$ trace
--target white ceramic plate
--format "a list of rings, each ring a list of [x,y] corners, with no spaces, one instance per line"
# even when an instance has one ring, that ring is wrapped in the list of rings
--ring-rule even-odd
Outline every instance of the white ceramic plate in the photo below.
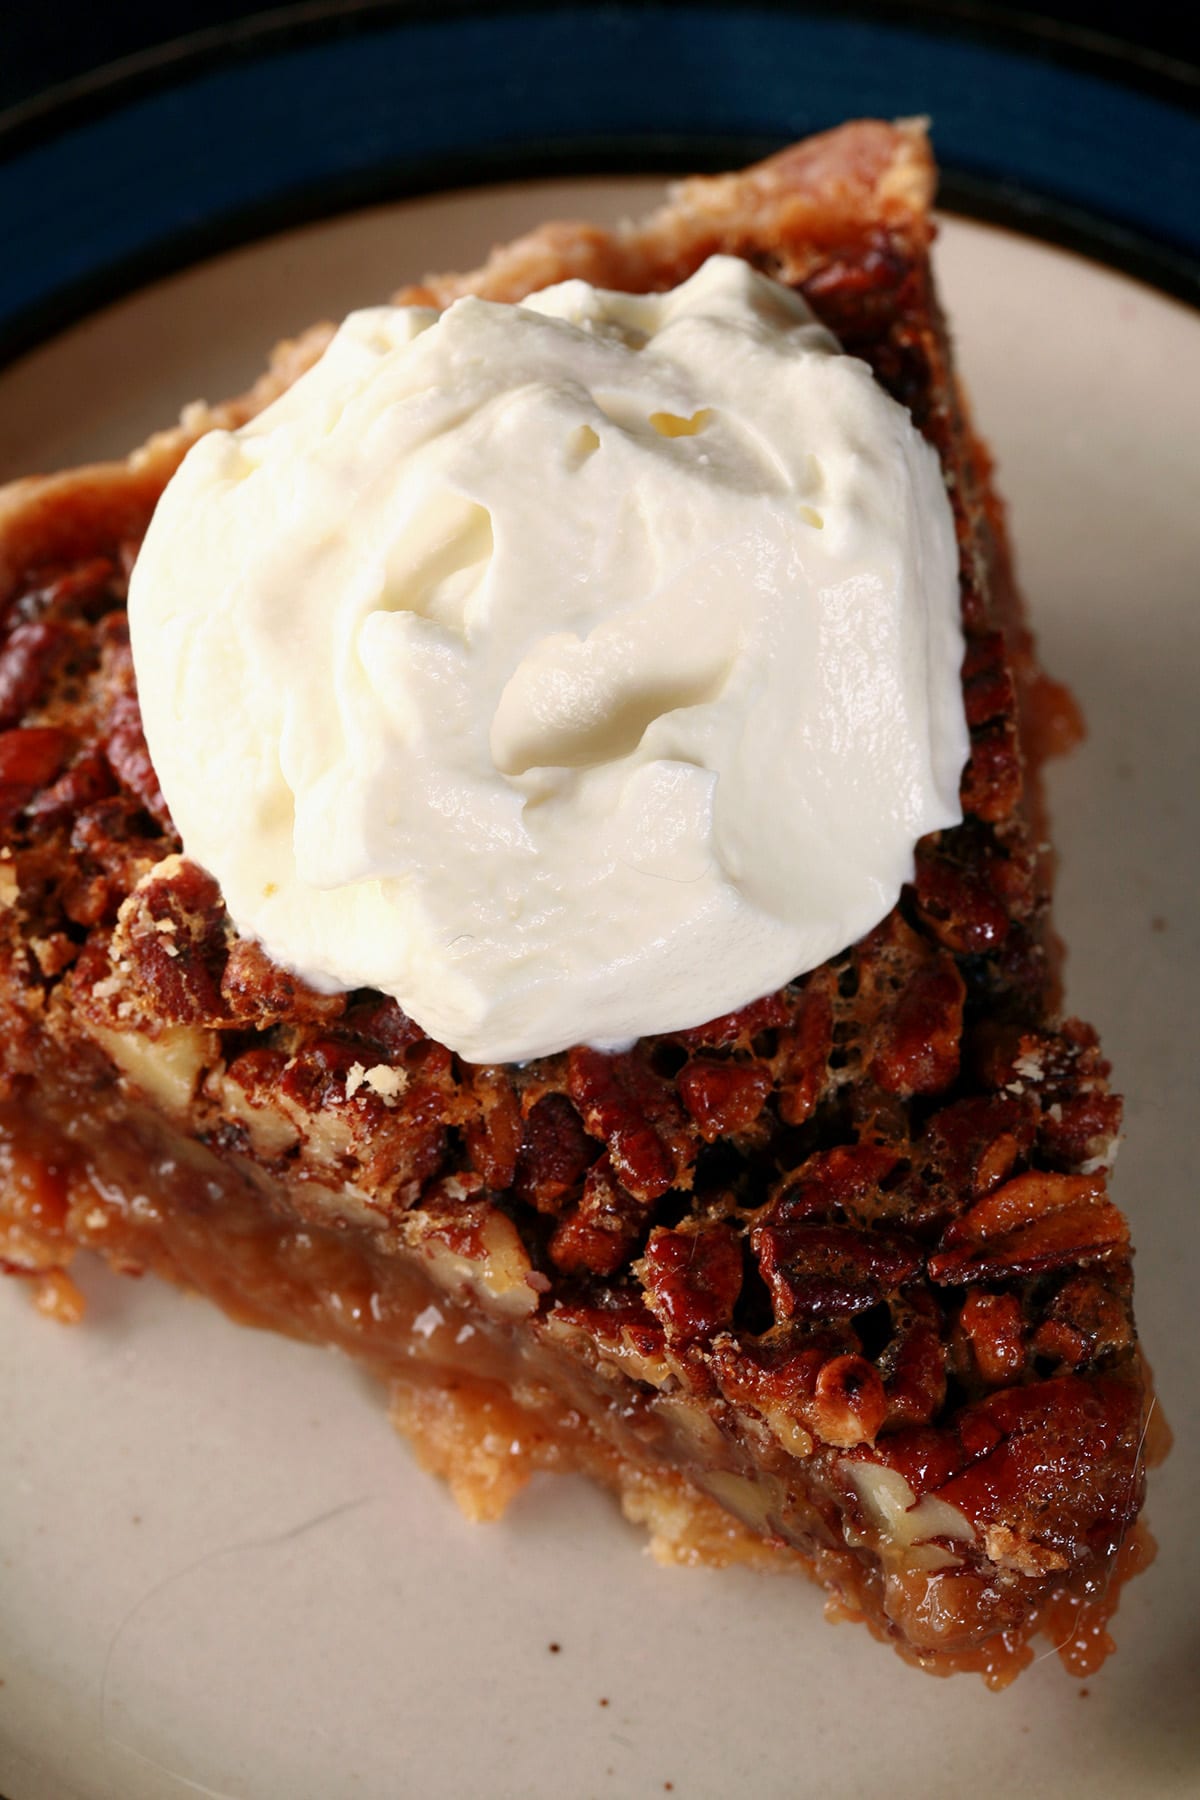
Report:
[[[970,1677],[942,1683],[912,1673],[859,1629],[824,1625],[818,1592],[788,1579],[658,1569],[607,1498],[572,1479],[539,1479],[500,1526],[469,1527],[387,1427],[381,1394],[338,1357],[239,1329],[185,1295],[83,1269],[89,1318],[73,1331],[40,1321],[19,1282],[0,1284],[0,1790],[11,1800],[143,1800],[212,1794],[242,1800],[450,1800],[795,1797],[1154,1800],[1200,1793],[1200,1560],[1194,1501],[1200,1481],[1200,1246],[1193,1177],[1200,969],[1195,699],[1200,668],[1196,422],[1200,417],[1200,316],[1097,266],[1002,232],[949,220],[938,250],[940,272],[979,419],[994,444],[1046,661],[1083,699],[1092,735],[1052,780],[1071,1006],[1099,1024],[1129,1106],[1116,1192],[1134,1222],[1141,1329],[1180,1445],[1149,1491],[1160,1561],[1128,1589],[1115,1625],[1119,1654],[1083,1688],[1048,1656],[1000,1696]],[[214,398],[245,385],[273,339],[433,268],[474,262],[489,244],[553,212],[611,218],[646,204],[652,183],[601,181],[473,192],[354,215],[224,257],[136,296],[45,347],[0,377],[0,475],[121,452],[199,393]]]

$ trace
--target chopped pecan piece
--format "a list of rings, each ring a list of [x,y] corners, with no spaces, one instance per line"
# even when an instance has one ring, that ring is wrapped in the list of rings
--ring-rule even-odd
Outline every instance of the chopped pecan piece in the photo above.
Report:
[[[968,1097],[936,1112],[927,1123],[920,1150],[933,1159],[948,1185],[963,1197],[976,1198],[987,1194],[1008,1176],[1017,1160],[1028,1154],[1035,1138],[1037,1106],[1026,1097],[1011,1095],[985,1095]]]
[[[366,1048],[370,1048],[386,1058],[402,1057],[415,1046],[429,1041],[421,1027],[405,1013],[394,998],[378,994],[372,994],[362,998],[351,999],[344,1016],[344,1029]]]
[[[810,1456],[814,1447],[811,1411],[818,1378],[823,1367],[840,1353],[836,1342],[822,1336],[810,1341],[798,1341],[792,1330],[777,1328],[759,1339],[719,1335],[713,1345],[712,1366],[724,1397],[736,1406],[752,1408],[766,1419],[779,1442],[793,1455]]]
[[[84,808],[114,793],[115,783],[107,758],[97,748],[83,753],[54,782],[35,797],[29,807],[30,816],[40,823],[51,825],[69,822]]]
[[[672,1371],[665,1357],[665,1334],[663,1325],[647,1309],[641,1296],[615,1286],[600,1291],[595,1300],[564,1299],[556,1303],[549,1323],[553,1336],[568,1334],[584,1344],[589,1352],[597,1351],[604,1360],[620,1367],[634,1380],[656,1390],[672,1379]]]
[[[74,855],[72,891],[79,885],[95,892],[95,910],[86,914],[65,906],[68,916],[84,924],[111,923],[121,903],[164,854],[165,844],[160,835],[148,836],[143,829],[142,809],[127,795],[117,794],[83,806],[74,816],[68,845]]]
[[[860,1225],[871,1225],[879,1211],[879,1186],[895,1169],[899,1159],[896,1150],[880,1144],[864,1142],[814,1153],[780,1185],[768,1214],[759,1221],[764,1224],[788,1224],[815,1218],[833,1218],[839,1211]]]
[[[1089,1088],[1053,1101],[1042,1113],[1037,1133],[1040,1151],[1058,1167],[1075,1168],[1104,1165],[1111,1160],[1120,1131],[1122,1108],[1120,1097],[1102,1089]]]
[[[587,1170],[598,1154],[594,1141],[589,1139],[569,1098],[553,1091],[536,1101],[525,1120],[515,1169],[514,1190],[518,1196],[541,1212],[556,1214],[562,1210],[562,1203],[577,1196]]]
[[[0,649],[0,729],[18,724],[33,705],[50,681],[56,665],[71,648],[72,636],[63,624],[51,619],[37,619],[19,624],[13,629]]]
[[[772,1298],[776,1319],[781,1322],[800,1316],[817,1317],[864,1312],[897,1289],[920,1268],[920,1254],[914,1247],[845,1225],[788,1223],[755,1227],[750,1240]]]
[[[640,1240],[646,1221],[646,1205],[621,1184],[607,1154],[589,1167],[579,1204],[561,1222],[550,1240],[550,1255],[556,1266],[566,1273],[611,1275],[628,1262]]]
[[[329,1104],[340,1105],[346,1100],[348,1079],[358,1060],[354,1046],[339,1037],[324,1034],[311,1036],[294,1055],[286,1061],[279,1083],[280,1094],[307,1113],[316,1113]],[[369,1089],[360,1103],[370,1105],[371,1095]]]
[[[887,1429],[930,1423],[940,1411],[946,1396],[946,1357],[935,1309],[919,1311],[893,1305],[895,1334],[879,1358],[879,1371],[884,1381],[887,1401]]]
[[[261,1029],[286,1019],[295,1022],[330,1022],[344,1014],[346,1002],[344,993],[322,994],[271,960],[256,940],[239,938],[231,944],[220,982],[220,992],[231,1018],[239,1022],[253,1023]]]
[[[449,1177],[423,1195],[420,1208],[406,1219],[406,1234],[450,1290],[464,1290],[477,1296],[488,1310],[510,1319],[524,1317],[536,1310],[541,1283],[535,1277],[530,1258],[515,1223],[491,1201],[474,1190],[468,1177]]]
[[[171,826],[170,816],[144,738],[140,709],[135,693],[119,694],[111,707],[104,748],[108,761],[119,782],[136,796],[158,823],[169,830]]]
[[[62,767],[74,748],[71,736],[60,728],[45,726],[27,726],[0,732],[0,789],[11,786],[35,791],[48,783]]]
[[[569,1059],[569,1092],[588,1132],[605,1143],[616,1180],[638,1201],[649,1204],[668,1190],[682,1173],[683,1158],[679,1127],[683,1115],[669,1085],[633,1056],[610,1056],[583,1046],[572,1050]]]
[[[964,994],[963,980],[951,955],[932,946],[908,926],[898,912],[891,913],[858,947],[853,968],[846,973],[854,982],[850,997],[841,1004],[846,1024],[835,1028],[835,1042],[856,1043],[862,1070],[847,1058],[852,1073],[866,1072],[881,1089],[904,1097],[939,1091],[952,1083],[958,1073]]]
[[[196,865],[177,855],[158,863],[139,882],[121,907],[110,953],[123,976],[126,995],[140,996],[163,1018],[180,1023],[225,1023],[230,1014],[220,991],[230,929],[220,892],[213,879]]]
[[[887,1400],[880,1374],[869,1361],[856,1353],[839,1349],[828,1335],[797,1343],[786,1327],[755,1342],[718,1339],[713,1362],[723,1392],[734,1404],[752,1407],[765,1418],[780,1443],[793,1455],[810,1456],[817,1441],[843,1448],[874,1441],[887,1417]]]
[[[891,319],[897,308],[897,295],[911,279],[911,266],[884,231],[878,230],[866,251],[861,244],[831,247],[816,270],[800,283],[800,289],[813,307],[837,329],[838,321],[861,331],[868,318],[874,326],[881,318]]]
[[[8,828],[38,792],[49,784],[64,766],[74,747],[71,737],[61,729],[45,726],[28,726],[0,732],[0,829]]]
[[[242,1090],[251,1104],[265,1108],[272,1103],[288,1060],[281,1050],[260,1043],[242,1052],[228,1065],[227,1074]]]
[[[887,1397],[878,1371],[860,1355],[840,1355],[823,1364],[818,1374],[808,1415],[817,1435],[823,1442],[842,1447],[875,1441],[888,1412]]]
[[[496,1191],[504,1191],[513,1185],[522,1133],[519,1107],[511,1079],[506,1071],[500,1068],[482,1067],[470,1070],[470,1090],[479,1107],[466,1126],[466,1146],[471,1166],[481,1174],[487,1186]]]
[[[710,1335],[731,1325],[742,1285],[743,1273],[741,1242],[736,1230],[723,1222],[699,1223],[680,1230],[655,1229],[651,1233],[642,1259],[636,1270],[644,1284],[648,1306],[662,1322],[671,1338],[692,1339]]]
[[[1050,1303],[1046,1316],[1034,1334],[1032,1346],[1037,1355],[1054,1359],[1073,1367],[1107,1358],[1126,1350],[1133,1341],[1127,1287],[1125,1295],[1113,1290],[1103,1272],[1090,1271],[1069,1277]]]
[[[942,1490],[967,1464],[969,1457],[953,1430],[916,1425],[883,1434],[872,1451],[872,1459],[902,1475],[917,1500]]]
[[[990,863],[965,868],[946,854],[936,839],[926,839],[917,847],[915,887],[920,919],[933,936],[949,950],[967,954],[986,954],[1002,944],[1010,931],[1012,908],[1006,897],[996,891],[991,878],[996,873]]]
[[[972,733],[971,754],[960,785],[963,811],[991,823],[1001,822],[1011,817],[1021,801],[1023,774],[1014,721],[1006,719],[986,726]]]
[[[784,1124],[794,1126],[802,1124],[812,1116],[831,1084],[829,1058],[833,1045],[834,1020],[832,994],[835,984],[832,971],[818,970],[811,976],[800,993],[793,1020],[780,1031],[774,1063],[779,1092],[778,1109]]]
[[[673,1034],[677,1042],[690,1049],[735,1047],[748,1050],[757,1036],[786,1024],[789,1017],[789,1007],[785,992],[776,992],[733,1012],[721,1016],[700,1026]]]
[[[1100,1053],[1095,1031],[1077,1019],[1067,1018],[1055,1031],[1017,1024],[1001,1025],[993,1022],[980,1027],[974,1036],[975,1069],[986,1086],[1019,1094],[1036,1087],[1042,1108],[1053,1128],[1053,1106],[1079,1094],[1107,1094],[1107,1079],[1111,1069]],[[1042,1131],[1048,1127],[1044,1117]]]
[[[1009,717],[1015,708],[1015,690],[1002,632],[991,631],[971,635],[967,643],[962,670],[965,711],[968,725],[973,729],[999,718]]]
[[[753,1125],[761,1112],[772,1087],[770,1072],[762,1067],[709,1056],[693,1056],[679,1073],[677,1080],[684,1103],[706,1144],[742,1131]]]
[[[989,1293],[973,1288],[968,1294],[960,1316],[960,1327],[979,1376],[988,1387],[996,1387],[1013,1383],[1022,1371],[1025,1360],[1024,1324],[1019,1300],[1011,1293]]]
[[[958,1074],[965,988],[957,967],[947,955],[914,971],[905,987],[882,1034],[869,1072],[884,1090],[904,1095],[937,1093],[949,1087]]]

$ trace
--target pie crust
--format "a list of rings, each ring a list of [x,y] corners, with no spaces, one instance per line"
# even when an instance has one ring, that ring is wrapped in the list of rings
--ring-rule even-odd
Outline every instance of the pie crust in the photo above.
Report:
[[[82,1305],[67,1268],[81,1247],[132,1273],[149,1269],[209,1295],[235,1318],[345,1348],[390,1385],[393,1419],[473,1517],[496,1517],[535,1468],[582,1468],[614,1489],[666,1560],[749,1561],[814,1574],[834,1615],[857,1617],[920,1667],[1011,1681],[1043,1633],[1077,1674],[1102,1662],[1121,1582],[1152,1553],[1139,1523],[1151,1388],[1133,1328],[1128,1231],[1106,1188],[1121,1113],[1092,1029],[1062,1015],[1038,767],[1079,732],[1069,697],[1038,670],[1013,579],[1001,506],[959,393],[928,263],[934,170],[920,123],[858,123],[804,142],[742,173],[684,181],[649,219],[621,230],[552,224],[498,251],[472,275],[432,277],[396,298],[443,305],[465,291],[508,301],[568,275],[635,292],[671,287],[720,250],[794,285],[914,418],[941,456],[959,533],[970,759],[963,778],[964,824],[920,842],[913,881],[884,923],[841,956],[737,1014],[609,1056],[583,1047],[520,1067],[467,1066],[375,992],[320,996],[233,932],[214,881],[182,857],[143,739],[123,607],[128,570],[159,492],[198,433],[248,418],[322,352],[330,325],[282,346],[251,393],[216,409],[197,405],[127,461],[12,484],[0,505],[0,1267],[31,1282],[43,1311],[71,1320]]]

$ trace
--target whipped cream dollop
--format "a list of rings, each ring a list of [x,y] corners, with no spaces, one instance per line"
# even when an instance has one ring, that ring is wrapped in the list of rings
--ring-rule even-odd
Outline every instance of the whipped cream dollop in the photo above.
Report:
[[[734,259],[715,256],[673,293],[633,297],[569,280],[511,306],[464,297],[445,310],[383,307],[350,315],[314,368],[244,428],[199,439],[162,496],[132,576],[129,618],[148,745],[187,854],[217,876],[237,927],[319,988],[370,986],[394,995],[425,1030],[472,1061],[520,1061],[583,1041],[603,1047],[699,1023],[755,999],[846,947],[886,915],[912,871],[916,839],[959,820],[958,781],[966,755],[955,533],[936,455],[862,362],[846,356],[799,297]]]

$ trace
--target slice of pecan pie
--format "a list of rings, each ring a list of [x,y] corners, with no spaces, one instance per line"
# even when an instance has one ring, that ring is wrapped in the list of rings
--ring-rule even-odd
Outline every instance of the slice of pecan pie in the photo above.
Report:
[[[1069,701],[1036,670],[985,454],[966,421],[929,272],[932,165],[920,127],[860,123],[802,144],[741,174],[688,181],[645,223],[616,232],[552,225],[495,254],[475,275],[435,279],[398,297],[442,306],[467,291],[509,301],[569,275],[636,292],[670,288],[720,250],[789,282],[906,407],[940,454],[958,525],[971,755],[963,780],[964,823],[920,842],[913,882],[879,927],[835,960],[735,1014],[610,1055],[584,1047],[519,1066],[467,1066],[375,991],[318,995],[234,933],[213,879],[182,857],[142,736],[124,609],[127,574],[156,498],[192,437],[255,412],[322,351],[327,327],[283,348],[252,394],[215,412],[198,408],[126,463],[15,484],[0,499],[0,1254],[59,1317],[80,1309],[66,1265],[85,1246],[121,1270],[151,1269],[210,1295],[236,1318],[345,1347],[391,1385],[394,1419],[473,1516],[497,1515],[534,1468],[581,1467],[613,1486],[668,1559],[750,1560],[814,1572],[837,1614],[859,1617],[921,1667],[1011,1680],[1044,1632],[1079,1672],[1103,1660],[1120,1583],[1149,1553],[1137,1524],[1150,1387],[1133,1329],[1128,1231],[1105,1186],[1120,1113],[1092,1029],[1061,1014],[1037,767],[1075,729]]]

